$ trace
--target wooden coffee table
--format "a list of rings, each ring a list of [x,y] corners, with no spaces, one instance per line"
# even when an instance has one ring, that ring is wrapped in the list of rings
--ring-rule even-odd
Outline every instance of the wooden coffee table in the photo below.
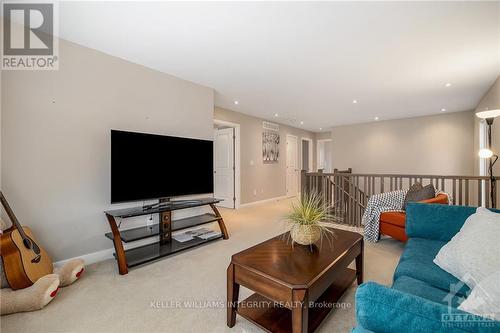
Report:
[[[357,279],[358,284],[363,283],[363,237],[356,233],[331,228],[335,233],[335,238],[332,243],[324,239],[321,245],[317,244],[312,247],[297,245],[291,246],[286,234],[273,238],[234,255],[227,271],[227,326],[234,327],[237,313],[268,332],[312,332],[316,329],[348,287]],[[256,292],[244,301],[238,302],[239,289],[241,285]],[[347,267],[355,260],[356,271]]]

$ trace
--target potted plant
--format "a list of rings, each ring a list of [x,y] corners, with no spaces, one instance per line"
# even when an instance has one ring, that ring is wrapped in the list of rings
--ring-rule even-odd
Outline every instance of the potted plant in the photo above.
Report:
[[[293,242],[303,245],[310,245],[316,243],[324,237],[333,236],[333,231],[328,228],[337,218],[330,214],[330,208],[323,204],[321,196],[314,192],[302,195],[298,202],[292,204],[292,212],[286,216],[286,220],[289,224],[290,236]]]

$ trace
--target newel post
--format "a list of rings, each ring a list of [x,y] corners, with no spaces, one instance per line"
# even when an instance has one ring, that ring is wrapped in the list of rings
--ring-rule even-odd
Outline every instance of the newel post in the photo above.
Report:
[[[307,177],[306,175],[307,171],[302,169],[301,172],[300,184],[301,188],[301,194],[303,195],[307,193]]]
[[[319,187],[316,189],[317,193],[318,194],[323,194],[323,184],[324,178],[322,174],[323,174],[323,169],[319,169],[318,172],[319,176],[319,180],[317,186]]]

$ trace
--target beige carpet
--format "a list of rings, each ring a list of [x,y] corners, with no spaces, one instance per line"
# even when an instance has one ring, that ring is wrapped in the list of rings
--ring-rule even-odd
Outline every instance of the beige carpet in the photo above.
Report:
[[[1,333],[18,332],[159,332],[262,332],[257,327],[238,316],[235,328],[229,329],[226,325],[226,310],[216,305],[226,302],[226,269],[232,254],[283,232],[284,224],[280,221],[290,205],[287,200],[239,209],[239,211],[222,210],[231,238],[226,241],[221,240],[132,270],[125,276],[118,275],[115,262],[111,260],[88,266],[81,280],[73,285],[61,290],[55,299],[43,310],[34,312],[17,314],[1,317]],[[365,250],[365,280],[374,280],[384,284],[389,284],[402,249],[402,244],[389,239],[385,239],[376,244],[367,244]],[[343,297],[345,309],[338,309],[331,313],[320,328],[318,332],[349,332],[355,324],[354,311],[354,296],[356,285],[354,284]],[[177,302],[185,303],[192,308],[171,308]],[[250,292],[243,288],[239,298],[248,296]],[[152,307],[152,301],[158,305]],[[207,303],[212,306],[203,307]]]

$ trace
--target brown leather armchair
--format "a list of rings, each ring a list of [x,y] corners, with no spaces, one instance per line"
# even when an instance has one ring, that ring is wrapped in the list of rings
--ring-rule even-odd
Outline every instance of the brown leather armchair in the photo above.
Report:
[[[380,221],[379,225],[380,229],[380,234],[386,235],[398,240],[405,242],[408,240],[405,230],[406,217],[406,213],[402,212],[385,212],[380,215]],[[439,194],[434,198],[421,201],[421,203],[438,204],[448,204],[448,196],[444,194]]]

